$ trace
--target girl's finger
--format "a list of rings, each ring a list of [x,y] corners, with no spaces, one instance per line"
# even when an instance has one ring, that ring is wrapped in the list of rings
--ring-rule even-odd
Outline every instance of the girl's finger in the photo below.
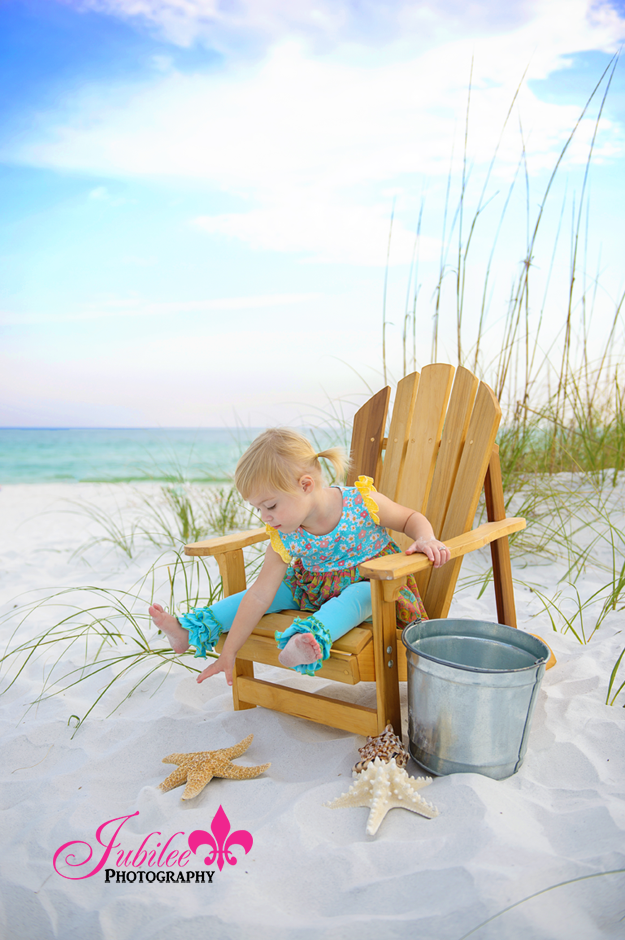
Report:
[[[200,683],[214,674],[220,671],[217,662],[206,669],[198,676],[196,682]]]

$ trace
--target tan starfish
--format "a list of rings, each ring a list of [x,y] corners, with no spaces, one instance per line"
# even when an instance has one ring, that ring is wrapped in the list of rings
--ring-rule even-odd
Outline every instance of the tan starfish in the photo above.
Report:
[[[231,763],[231,760],[240,756],[246,751],[253,739],[253,733],[232,747],[211,751],[169,754],[162,762],[180,765],[159,786],[164,792],[187,783],[181,798],[185,800],[193,798],[199,794],[210,780],[215,776],[223,778],[246,779],[258,776],[270,767],[270,763],[251,767],[237,766]]]

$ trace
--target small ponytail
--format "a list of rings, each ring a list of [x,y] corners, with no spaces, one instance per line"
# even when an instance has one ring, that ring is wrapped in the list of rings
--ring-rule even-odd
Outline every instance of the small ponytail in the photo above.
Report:
[[[342,482],[349,465],[349,460],[343,449],[339,447],[330,447],[316,454],[317,460],[322,459],[330,463],[334,470],[334,482]]]

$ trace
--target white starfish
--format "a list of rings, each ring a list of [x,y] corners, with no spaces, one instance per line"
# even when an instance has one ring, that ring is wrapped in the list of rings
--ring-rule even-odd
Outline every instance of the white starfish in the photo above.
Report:
[[[426,777],[414,778],[409,776],[403,768],[398,767],[394,758],[387,762],[383,762],[378,757],[361,773],[354,772],[353,776],[356,780],[347,793],[324,805],[331,808],[368,806],[370,810],[366,832],[370,835],[374,835],[389,810],[393,808],[404,808],[432,819],[440,814],[438,809],[424,800],[416,791],[432,783],[432,778]]]

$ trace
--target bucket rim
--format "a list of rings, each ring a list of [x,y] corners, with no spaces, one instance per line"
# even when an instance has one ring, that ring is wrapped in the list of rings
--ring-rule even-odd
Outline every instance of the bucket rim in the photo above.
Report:
[[[406,649],[418,656],[435,663],[473,673],[490,674],[502,674],[519,673],[531,670],[546,664],[550,655],[547,645],[538,637],[532,634],[531,637],[542,645],[546,652],[544,656],[525,666],[505,669],[500,669],[472,666],[458,663],[415,649],[406,639],[406,631],[417,624],[433,624],[451,620],[457,623],[486,623],[501,629],[518,631],[518,629],[505,624],[500,624],[493,621],[478,620],[467,618],[436,618],[422,621],[415,620],[403,628],[401,638]],[[530,636],[522,630],[521,635]]]

